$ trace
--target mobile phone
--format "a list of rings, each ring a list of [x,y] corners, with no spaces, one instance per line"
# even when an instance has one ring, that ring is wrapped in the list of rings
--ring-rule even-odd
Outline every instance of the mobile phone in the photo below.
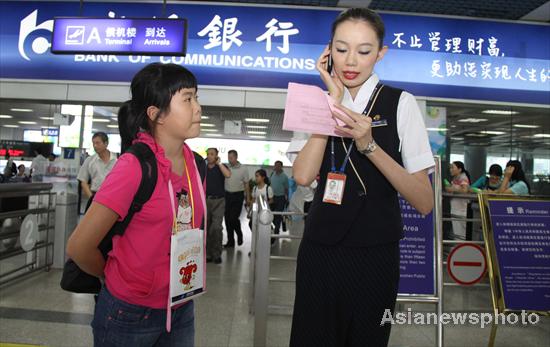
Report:
[[[333,60],[330,52],[329,55],[327,65],[327,72],[330,74],[332,72],[333,66]]]

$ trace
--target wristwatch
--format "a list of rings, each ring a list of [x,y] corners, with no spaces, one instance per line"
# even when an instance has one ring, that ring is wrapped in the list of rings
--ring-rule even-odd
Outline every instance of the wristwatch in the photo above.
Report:
[[[377,149],[377,145],[373,138],[373,140],[369,143],[368,143],[366,148],[362,149],[357,148],[359,152],[364,155],[367,156],[373,152]]]

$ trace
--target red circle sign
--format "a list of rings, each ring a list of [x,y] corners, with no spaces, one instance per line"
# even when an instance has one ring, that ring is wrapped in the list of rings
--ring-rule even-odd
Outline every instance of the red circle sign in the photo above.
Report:
[[[464,243],[453,248],[448,257],[447,262],[447,269],[449,274],[455,282],[464,285],[471,285],[480,281],[485,275],[487,268],[487,264],[484,252],[482,248],[475,244],[470,244]]]

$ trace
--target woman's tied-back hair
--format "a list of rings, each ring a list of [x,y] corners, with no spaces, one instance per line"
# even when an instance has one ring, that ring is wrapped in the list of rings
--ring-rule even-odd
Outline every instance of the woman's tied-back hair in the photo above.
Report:
[[[270,185],[270,181],[268,177],[267,178],[267,173],[264,169],[260,169],[255,172],[255,173],[259,175],[264,179],[264,183],[268,186]]]
[[[351,8],[339,14],[335,20],[332,25],[331,36],[331,42],[333,41],[336,30],[339,25],[344,22],[349,20],[354,21],[364,21],[369,24],[376,33],[377,37],[379,41],[379,48],[381,49],[383,46],[383,42],[385,34],[385,26],[379,14],[367,8]]]
[[[464,172],[467,177],[469,182],[471,183],[471,177],[469,173],[465,168],[465,166],[463,162],[459,161],[454,161],[453,163],[456,167],[460,169],[463,174]]]
[[[170,103],[173,96],[179,91],[186,88],[197,90],[197,81],[194,75],[188,70],[182,66],[174,64],[153,63],[146,66],[137,73],[132,80],[131,85],[131,99],[123,103],[120,108],[118,113],[119,131],[121,138],[121,152],[124,152],[127,148],[131,146],[132,142],[137,136],[138,132],[145,131],[153,135],[155,128],[155,124],[160,115],[169,111]],[[151,106],[156,106],[160,111],[152,122],[147,115],[147,109]]]

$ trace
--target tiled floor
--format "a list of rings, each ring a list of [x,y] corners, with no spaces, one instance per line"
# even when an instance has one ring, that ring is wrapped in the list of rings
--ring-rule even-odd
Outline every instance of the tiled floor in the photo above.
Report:
[[[0,342],[24,343],[51,346],[63,346],[72,347],[93,345],[90,324],[93,307],[92,296],[67,293],[59,288],[60,270],[51,270],[0,289]],[[196,347],[253,346],[254,316],[249,314],[249,266],[250,232],[245,232],[245,245],[223,252],[223,263],[219,265],[209,264],[207,271],[208,293],[196,300]],[[271,283],[269,290],[269,303],[278,307],[272,309],[267,322],[267,346],[288,346],[290,327],[289,307],[293,302],[294,291],[292,283]],[[497,333],[496,346],[548,346],[550,339],[550,317],[541,317],[540,323],[533,326],[500,326]],[[491,312],[490,289],[477,287],[467,288],[445,287],[445,312]],[[435,326],[397,325],[392,328],[390,346],[435,346]],[[445,346],[487,346],[491,328],[480,329],[479,325],[475,326],[470,325],[458,326],[446,325],[444,332]],[[294,278],[295,263],[283,260],[272,260],[270,277]],[[296,255],[298,241],[280,240],[272,249],[273,255]],[[406,310],[410,307],[416,311],[430,311],[434,306],[417,304],[413,305],[400,305],[399,309]],[[293,222],[292,234],[298,234],[302,227],[302,222]],[[248,231],[248,226],[243,221],[243,229]]]

